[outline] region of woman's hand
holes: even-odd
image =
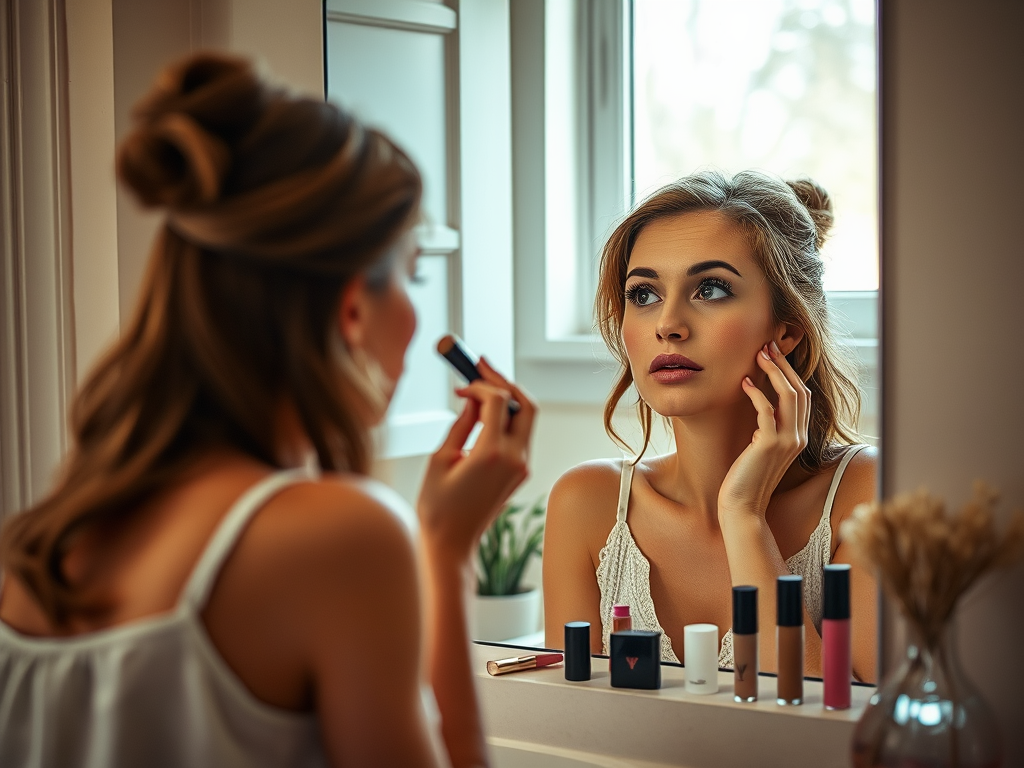
[[[773,407],[767,396],[746,376],[741,385],[757,411],[758,427],[753,434],[751,442],[735,461],[726,476],[719,493],[718,506],[719,521],[724,524],[736,518],[754,515],[763,518],[772,494],[793,462],[807,445],[811,393],[775,344],[771,342],[759,351],[756,359],[778,396],[778,407]]]
[[[482,357],[478,367],[483,377],[456,392],[467,400],[464,409],[451,428],[448,437],[430,460],[417,505],[424,538],[428,546],[460,561],[469,557],[480,537],[513,491],[527,476],[530,439],[537,407],[530,397],[495,371]],[[463,447],[478,420],[483,426],[473,448],[467,452]],[[511,397],[521,406],[513,418],[507,406]]]

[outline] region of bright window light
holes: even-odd
[[[837,219],[826,249],[826,291],[870,291],[878,288],[877,229],[877,149],[875,8],[873,0],[634,0],[633,36],[633,160],[635,197],[638,202],[661,185],[699,169],[714,168],[729,174],[752,167],[790,179],[810,175],[831,193]]]

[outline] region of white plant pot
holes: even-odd
[[[474,596],[472,626],[472,639],[498,642],[506,641],[536,632],[539,618],[540,600],[540,591],[536,587],[513,595],[501,596]]]

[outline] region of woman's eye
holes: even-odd
[[[729,286],[724,281],[714,280],[706,280],[700,284],[697,290],[695,298],[704,301],[713,301],[730,297],[732,293]]]
[[[649,285],[641,284],[626,290],[626,298],[632,303],[637,306],[647,306],[654,303],[660,299]]]

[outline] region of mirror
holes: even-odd
[[[494,613],[495,628],[477,624],[477,638],[556,648],[562,620],[590,618],[594,634],[601,634],[597,569],[615,523],[620,450],[601,425],[604,402],[619,369],[593,330],[592,305],[597,288],[599,248],[630,209],[661,186],[699,170],[762,170],[787,179],[810,176],[830,193],[836,218],[822,251],[828,307],[840,349],[854,359],[861,410],[856,433],[838,442],[869,444],[838,489],[833,514],[843,515],[873,492],[878,429],[876,10],[871,0],[691,0],[684,2],[649,0],[540,0],[511,3],[507,32],[511,40],[512,166],[516,260],[514,375],[542,401],[531,477],[514,499],[525,506],[546,497],[561,475],[585,461],[615,459],[598,497],[587,497],[590,475],[562,506],[583,508],[563,539],[549,538],[544,556],[529,565],[520,586],[542,586],[548,633],[524,594],[480,599],[476,618]],[[466,263],[471,257],[459,238],[472,223],[458,173],[466,171],[473,120],[462,107],[475,72],[465,65],[472,49],[453,45],[467,20],[437,2],[408,3],[401,19],[342,0],[328,0],[326,45],[328,93],[401,139],[425,173],[427,211],[434,233],[427,252],[437,264],[418,301],[434,334],[445,305],[449,329],[478,336],[469,345],[493,358],[510,349],[505,331],[468,323]],[[649,446],[635,472],[626,518],[631,541],[650,566],[649,594],[676,656],[681,656],[683,623],[711,620],[725,634],[731,622],[729,558],[718,522],[705,503],[702,527],[685,522],[700,505],[672,479],[694,478],[670,459],[686,431],[655,418]],[[764,518],[776,541],[764,557],[773,568],[782,561],[815,577],[804,555],[816,546],[841,559],[836,526],[823,512],[841,455],[837,452],[802,473],[789,472]],[[381,474],[412,500],[429,443],[436,445],[453,404],[435,379],[448,375],[439,361],[417,352],[436,340],[421,333],[409,355],[430,385],[401,393]],[[644,442],[631,387],[614,413],[613,427],[635,451]],[[586,539],[575,576],[554,574],[549,565],[567,556],[562,543]],[[874,631],[855,631],[870,647],[859,652],[859,678],[874,680]],[[700,290],[717,299],[739,280],[718,269]],[[873,588],[855,579],[855,606],[866,599],[874,611]],[[770,626],[761,620],[762,639],[774,626],[774,591],[761,590],[761,601],[771,603]],[[553,594],[552,584],[587,579],[586,589]],[[683,243],[692,232],[661,232]],[[510,620],[517,612],[529,617],[519,629]],[[481,291],[504,291],[496,280]]]

